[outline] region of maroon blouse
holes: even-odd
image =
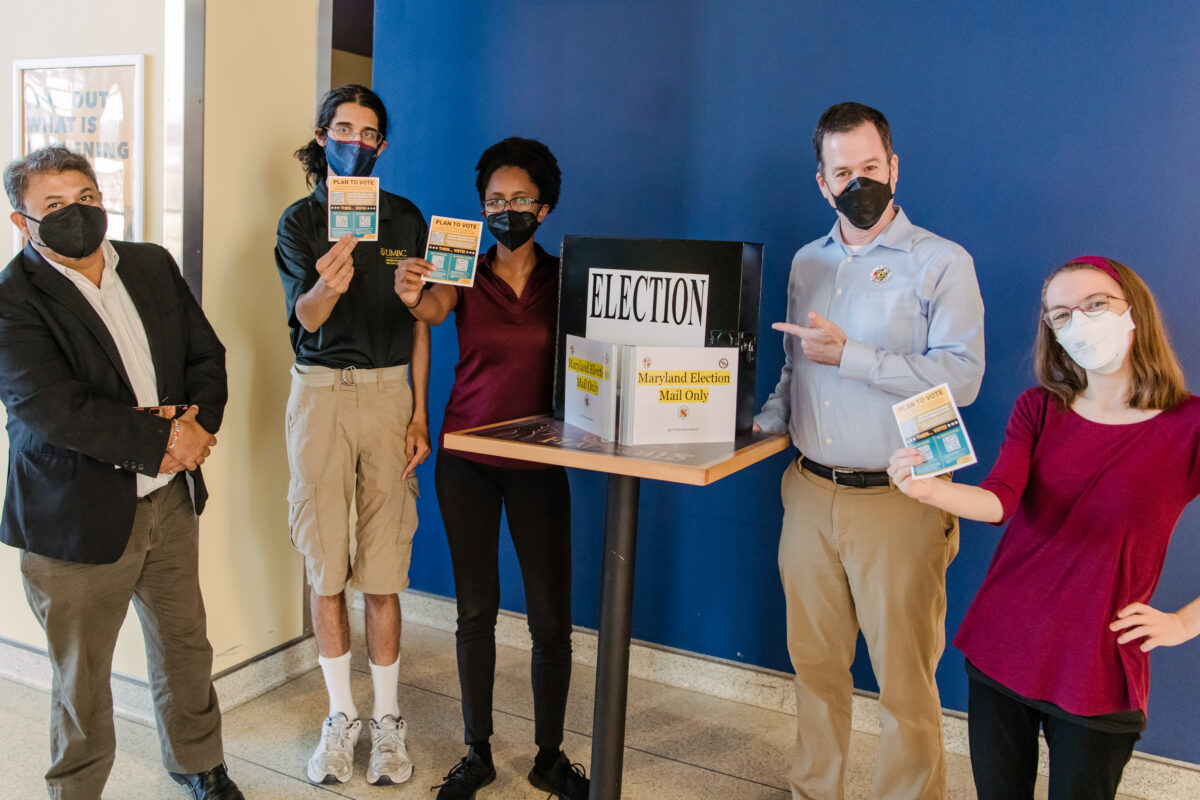
[[[440,446],[444,446],[444,433],[551,411],[560,259],[550,255],[535,243],[536,262],[519,299],[509,284],[495,274],[489,264],[496,254],[494,245],[480,259],[472,288],[456,287],[458,298],[455,313],[459,351],[459,359],[443,422]],[[517,469],[541,469],[543,464],[456,451],[456,455],[476,462]]]
[[[981,486],[997,495],[1010,522],[999,544],[981,588],[953,642],[980,671],[1023,697],[1050,702],[1075,715],[1095,716],[1147,707],[1149,654],[1140,651],[1141,639],[1121,645],[1108,626],[1120,608],[1135,602],[1149,602],[1159,579],[1169,541],[1182,510],[1200,491],[1200,398],[1190,397],[1185,403],[1138,424],[1110,425],[1089,421],[1070,410],[1061,410],[1048,392],[1040,388],[1025,391],[1016,403],[997,462]]]

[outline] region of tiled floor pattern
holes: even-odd
[[[367,733],[360,742],[355,775],[348,784],[317,788],[304,781],[304,766],[316,738],[327,704],[321,673],[317,669],[224,715],[225,745],[230,772],[250,800],[416,799],[433,800],[431,789],[463,754],[453,634],[409,623],[404,629],[400,695],[401,708],[409,723],[409,748],[417,769],[412,781],[400,787],[371,787],[364,781]],[[791,716],[637,679],[630,681],[623,798],[635,800],[789,800],[784,779],[795,725]],[[498,650],[493,747],[499,775],[495,783],[479,792],[478,800],[533,800],[544,797],[525,780],[534,752],[527,652],[501,646]],[[0,725],[8,733],[6,781],[0,784],[0,798],[23,800],[45,797],[41,776],[48,754],[48,698],[44,693],[0,679]],[[104,800],[183,800],[185,794],[162,771],[154,729],[120,718],[117,724],[118,754]],[[589,760],[594,670],[576,665],[567,716],[566,753],[586,766]],[[846,800],[868,799],[877,738],[854,732]],[[354,691],[363,716],[370,712],[371,684],[362,636],[355,636]],[[974,800],[975,794],[966,757],[949,755],[949,799]]]

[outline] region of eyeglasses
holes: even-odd
[[[545,204],[538,200],[533,198],[523,197],[516,197],[509,200],[497,198],[489,199],[483,202],[483,209],[489,214],[499,213],[503,211],[507,208],[520,212],[528,212],[532,210],[535,205],[540,206]]]
[[[1078,310],[1090,317],[1095,317],[1109,310],[1110,301],[1117,300],[1128,302],[1123,298],[1102,293],[1087,296],[1078,306],[1069,308],[1062,306],[1056,306],[1043,314],[1043,318],[1051,329],[1057,331],[1062,329],[1068,325],[1073,317],[1074,310]]]
[[[327,134],[332,138],[338,141],[347,142],[352,141],[357,138],[362,144],[377,149],[384,139],[383,135],[378,130],[371,128],[367,128],[357,131],[349,124],[341,123],[326,127]]]

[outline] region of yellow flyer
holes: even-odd
[[[916,448],[925,461],[913,467],[913,478],[931,477],[956,470],[976,463],[976,456],[947,383],[938,386],[893,405],[893,411],[906,447]]]
[[[468,286],[473,286],[483,226],[482,220],[465,220],[433,216],[430,223],[426,256],[426,260],[434,264],[436,271],[425,277],[426,281]]]
[[[379,177],[346,177],[330,175],[327,179],[328,193],[328,233],[330,241],[336,241],[349,232],[361,240],[376,241],[378,236]]]

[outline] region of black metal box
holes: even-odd
[[[565,387],[564,350],[567,333],[622,344],[739,347],[737,432],[751,429],[756,406],[754,397],[763,247],[758,243],[662,239],[639,239],[567,235],[562,243],[558,316],[558,338],[555,365],[555,416],[562,419]]]

